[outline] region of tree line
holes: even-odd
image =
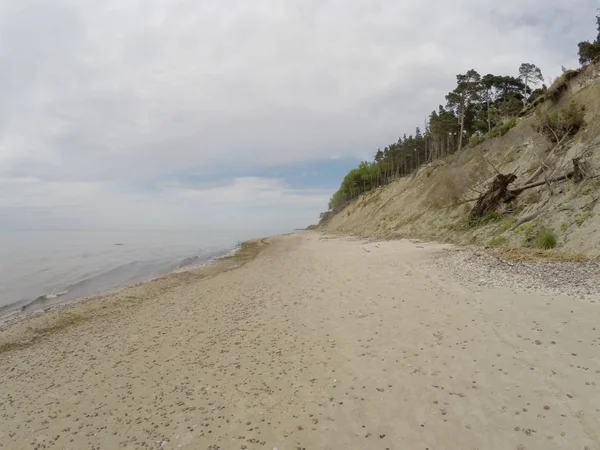
[[[543,82],[543,76],[540,68],[531,63],[523,63],[518,69],[518,76],[489,74],[483,76],[473,69],[456,76],[456,87],[445,96],[446,103],[433,110],[426,121],[424,129],[417,127],[413,134],[404,135],[384,148],[377,150],[372,161],[363,161],[345,176],[340,187],[330,199],[327,212],[321,214],[321,222],[342,209],[351,200],[372,189],[389,183],[397,178],[411,174],[422,165],[460,151],[466,145],[474,145],[488,138],[504,135],[516,122],[516,118],[523,108],[545,93],[547,87]],[[599,37],[593,42],[585,41],[578,44],[581,65],[588,65],[600,57],[600,13],[596,18]]]

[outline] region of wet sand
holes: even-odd
[[[458,276],[438,263],[449,255],[444,245],[401,241],[369,243],[353,239],[301,233],[269,240],[257,257],[238,268],[232,260],[210,271],[181,274],[26,319],[0,332],[0,447],[10,449],[114,449],[118,448],[249,449],[600,449],[600,303],[530,287],[489,285]]]

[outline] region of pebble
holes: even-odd
[[[470,250],[460,250],[454,252],[450,252],[446,257],[437,259],[437,264],[443,270],[454,274],[459,281],[486,284],[492,286],[507,286],[514,287],[526,285],[533,289],[544,288],[552,290],[557,293],[575,295],[586,298],[597,298],[600,294],[600,285],[598,273],[598,267],[594,262],[589,263],[517,262],[508,264],[493,256],[474,252]]]

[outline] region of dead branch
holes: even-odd
[[[542,171],[543,171],[544,165],[541,165],[530,177],[523,182],[524,186],[530,183],[537,178]],[[553,155],[553,154],[560,146],[563,142],[568,136],[569,135],[565,135],[556,145],[546,157],[544,161]]]
[[[515,196],[519,195],[525,190],[540,186],[548,183],[549,182],[557,182],[566,180],[573,176],[573,171],[561,176],[550,179],[524,185],[519,187],[515,189],[510,190],[509,193]]]
[[[483,195],[483,193],[469,186],[467,186],[468,189],[480,195]]]
[[[485,156],[482,156],[484,161],[488,163],[494,170],[494,171],[498,174],[502,173],[495,167],[493,163],[485,158]]]
[[[546,171],[542,170],[542,172],[545,181],[552,196],[553,194],[554,196],[554,192],[548,178]],[[549,166],[545,163],[545,160],[542,160],[536,153],[535,155],[542,167],[545,167],[549,171],[551,170]]]

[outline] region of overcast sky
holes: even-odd
[[[455,85],[455,75],[469,69],[515,75],[521,62],[537,63],[548,80],[559,75],[561,65],[577,67],[577,41],[595,38],[595,0],[284,0],[0,0],[0,228],[291,228],[315,222],[347,169],[405,133],[412,133]]]

